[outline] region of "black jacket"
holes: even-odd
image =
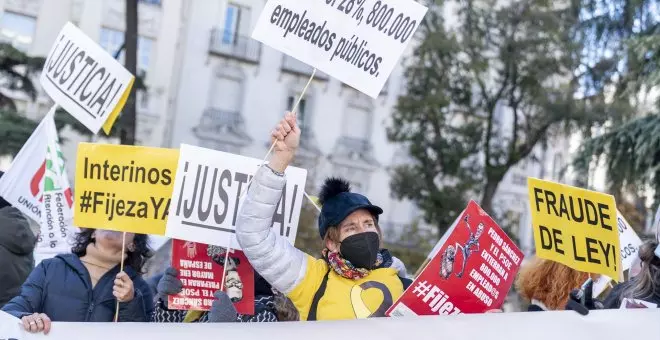
[[[1,309],[18,318],[34,313],[45,313],[53,321],[82,322],[109,322],[114,320],[116,299],[113,295],[113,287],[115,278],[119,271],[119,265],[107,272],[92,289],[91,279],[87,270],[77,256],[73,254],[64,254],[43,261],[34,269],[21,289],[20,295],[14,298]],[[133,282],[135,292],[134,299],[126,303],[120,303],[119,316],[119,322],[149,322],[153,313],[153,300],[151,291],[146,282],[129,266],[123,269]]]
[[[16,209],[10,206],[7,206],[0,209],[0,308],[20,293],[20,288],[32,270],[34,265],[33,253],[36,243],[36,237],[30,229],[28,220]]]
[[[604,309],[616,309],[620,308],[622,301],[626,296],[623,296],[625,292],[634,282],[634,277],[633,281],[629,281],[618,284],[613,288],[603,302]],[[656,304],[660,309],[660,292],[656,290],[655,294],[651,296],[640,298],[635,298],[637,299]]]

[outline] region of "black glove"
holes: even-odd
[[[230,298],[225,292],[219,290],[214,293],[215,299],[212,304],[210,311],[208,313],[208,322],[236,322],[237,320],[238,314]]]
[[[175,268],[169,266],[165,271],[157,286],[157,296],[159,300],[163,302],[164,306],[167,307],[167,300],[169,295],[175,295],[180,293],[183,289],[183,285],[181,281],[177,278],[178,272]]]
[[[577,312],[582,315],[587,315],[591,309],[592,310],[603,309],[603,303],[597,299],[593,298],[593,281],[590,281],[584,288],[576,289],[570,293],[568,302],[564,310],[573,310]]]

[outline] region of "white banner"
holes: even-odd
[[[47,57],[41,77],[40,83],[49,96],[94,133],[97,133],[102,126],[107,133],[123,107],[134,81],[134,77],[116,60],[69,21],[60,32]]]
[[[374,98],[378,96],[382,88],[406,47],[410,43],[428,8],[412,0],[269,0],[264,7],[252,36],[255,39],[328,74]]]
[[[660,327],[656,326],[660,318],[660,309],[614,309],[616,310],[593,311],[585,317],[573,311],[534,313],[467,314],[452,316],[438,316],[364,319],[345,321],[320,322],[230,323],[198,324],[155,323],[82,323],[54,322],[49,336],[29,334],[19,329],[18,320],[14,319],[12,329],[1,327],[0,339],[6,339],[16,333],[15,339],[24,340],[38,339],[51,340],[96,339],[144,339],[179,340],[193,337],[197,339],[216,339],[220,333],[225,339],[246,340],[280,339],[295,340],[337,340],[338,330],[356,339],[400,340],[404,339],[425,340],[449,339],[470,340],[557,340],[614,339],[660,339]],[[13,322],[0,316],[0,325]]]
[[[245,190],[252,177],[261,164],[262,160],[189,145],[181,144],[179,160],[166,229],[166,236],[173,238],[241,250],[235,236],[235,227],[239,209],[247,194]],[[303,200],[307,170],[289,166],[286,171],[287,183],[282,197],[274,215],[272,228],[280,235],[286,237],[290,243],[294,244],[298,226],[298,222]],[[245,192],[244,197],[238,197]]]

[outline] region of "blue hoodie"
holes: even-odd
[[[110,322],[114,319],[116,300],[112,294],[113,290],[114,280],[119,271],[119,266],[114,267],[101,278],[93,289],[89,273],[77,256],[73,254],[63,254],[43,261],[35,268],[21,288],[20,295],[14,298],[1,309],[18,318],[35,313],[44,313],[49,316],[52,321],[77,322]],[[120,303],[119,316],[119,322],[151,322],[153,310],[153,300],[151,291],[146,282],[130,266],[123,269],[133,282],[135,293],[133,301],[125,303]]]

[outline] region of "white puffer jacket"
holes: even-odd
[[[293,246],[284,238],[274,232],[271,227],[272,219],[283,190],[286,181],[285,177],[277,175],[268,166],[263,166],[257,171],[238,216],[236,227],[236,237],[243,251],[255,270],[261,275],[277,290],[287,294],[297,286],[304,277],[307,265],[305,254]]]

